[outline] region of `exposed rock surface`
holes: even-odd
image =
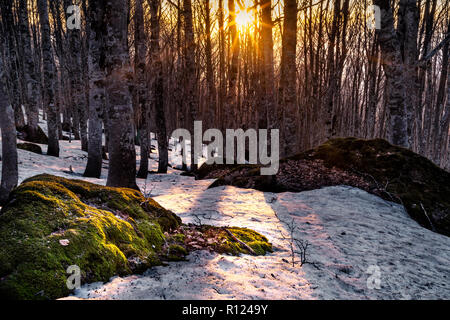
[[[36,132],[33,132],[32,128],[27,125],[23,126],[25,127],[19,128],[18,129],[18,138],[23,139],[21,140],[27,141],[32,143],[43,144],[48,144],[48,137],[39,125],[38,128]]]
[[[31,143],[18,143],[17,146],[17,148],[23,150],[31,152],[38,154],[42,154],[42,148],[38,145]]]

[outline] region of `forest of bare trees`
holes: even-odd
[[[450,299],[450,0],[0,0],[0,300],[153,300],[156,307],[180,317],[240,315],[264,316],[285,311],[284,304],[270,305],[270,300],[286,301],[305,300],[441,300]],[[173,306],[159,301],[182,300]],[[218,299],[220,304],[202,301]]]
[[[150,132],[156,133],[159,151],[159,173],[168,172],[168,135],[177,128],[192,130],[194,121],[201,120],[206,128],[280,129],[281,156],[289,156],[316,146],[334,137],[383,138],[427,157],[443,168],[450,169],[449,127],[450,121],[450,74],[449,70],[450,14],[449,0],[291,0],[280,1],[260,0],[112,0],[104,1],[82,0],[1,0],[1,76],[0,97],[3,151],[15,152],[10,135],[13,127],[7,122],[12,117],[18,131],[24,134],[27,141],[42,143],[38,115],[42,113],[48,128],[48,155],[58,157],[63,132],[71,131],[71,139],[81,140],[82,149],[88,152],[87,177],[100,177],[103,153],[108,152],[109,160],[108,185],[137,188],[135,177],[145,178],[148,173],[148,155],[151,148]],[[381,8],[380,29],[370,28],[370,5]],[[136,143],[141,146],[142,159],[140,168],[136,169]],[[1,188],[11,189],[15,184],[4,177]],[[15,113],[11,117],[10,105]]]

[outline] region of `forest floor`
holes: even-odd
[[[188,261],[172,262],[165,266],[152,268],[142,275],[112,278],[108,283],[84,284],[71,298],[98,299],[450,299],[450,238],[423,228],[410,218],[402,206],[389,202],[358,189],[345,186],[332,187],[297,193],[274,193],[224,186],[208,189],[213,180],[196,180],[192,177],[182,176],[181,171],[171,168],[166,175],[150,174],[147,180],[137,179],[138,185],[165,208],[171,210],[181,217],[184,223],[247,227],[259,232],[267,237],[274,247],[274,252],[265,256],[230,256],[202,251],[193,252],[187,257]],[[41,173],[46,173],[73,179],[80,179],[105,185],[108,161],[104,161],[104,168],[101,179],[86,179],[82,176],[87,160],[87,154],[80,150],[80,141],[61,141],[61,158],[54,158],[19,150],[19,167],[20,181]],[[306,251],[306,263],[300,267],[299,241],[294,240],[300,240],[309,245]],[[151,170],[157,170],[157,154],[151,154]],[[177,163],[180,158],[170,155],[171,164]],[[41,146],[45,153],[47,146]]]

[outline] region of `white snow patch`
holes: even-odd
[[[201,219],[203,223],[249,227],[267,236],[274,246],[275,253],[262,257],[243,256],[239,257],[224,256],[203,251],[191,253],[188,262],[171,263],[166,267],[155,267],[142,276],[116,277],[106,284],[98,283],[84,286],[76,292],[76,297],[95,299],[448,299],[450,295],[450,238],[432,232],[421,227],[409,217],[401,206],[383,200],[358,189],[343,186],[326,188],[307,192],[276,194],[226,187],[204,190],[210,181],[197,181],[193,186],[191,178],[178,177],[185,181],[178,183],[176,195],[171,188],[160,188],[161,195],[155,198],[159,203],[180,215],[184,222],[195,222]],[[294,267],[290,264],[289,225],[293,218],[297,227],[293,238],[307,240],[311,244],[307,252],[309,264]],[[370,289],[367,282],[371,274],[366,273],[371,265],[380,268],[380,289]]]

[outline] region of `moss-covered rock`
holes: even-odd
[[[266,237],[251,229],[234,227],[217,227],[206,225],[198,226],[191,225],[187,226],[183,226],[178,231],[183,234],[183,245],[190,250],[195,250],[204,249],[220,253],[232,255],[248,254],[263,255],[272,252],[272,246]],[[180,238],[178,235],[177,240]],[[248,249],[249,246],[251,250]]]
[[[429,160],[409,150],[391,145],[387,141],[379,139],[369,141],[358,139],[336,139],[325,144],[318,148],[311,154],[312,158],[322,159],[327,166],[335,166],[342,169],[358,173],[374,183],[377,188],[383,191],[382,195],[385,199],[399,202],[403,204],[411,216],[422,225],[436,231],[450,236],[450,173],[438,167]]]
[[[158,253],[165,241],[164,232],[178,227],[182,221],[174,214],[163,208],[153,200],[144,198],[138,191],[128,189],[108,188],[80,181],[67,179],[46,175],[42,175],[27,180],[12,193],[10,203],[1,211],[0,220],[0,296],[17,299],[55,298],[67,295],[69,291],[66,285],[67,276],[66,271],[70,265],[77,265],[81,270],[83,283],[107,280],[114,275],[121,275],[143,271],[151,266],[160,264]]]
[[[438,167],[429,160],[409,150],[392,145],[382,139],[368,140],[352,138],[332,139],[319,147],[280,161],[280,170],[276,176],[261,176],[258,168],[237,166],[232,169],[207,166],[199,169],[203,172],[208,172],[208,178],[214,178],[215,172],[218,179],[210,186],[230,185],[241,187],[273,192],[297,192],[337,185],[347,185],[359,188],[388,200],[403,204],[412,218],[425,227],[446,235],[450,237],[450,173]]]
[[[194,229],[200,242],[215,244],[210,249],[216,251],[236,254],[249,252],[239,247],[230,249],[226,241],[233,241],[224,234],[223,228],[204,226],[198,231],[196,226],[183,226],[179,217],[162,207],[152,199],[144,197],[139,191],[122,188],[111,188],[93,184],[79,180],[70,180],[49,175],[39,175],[25,181],[11,193],[10,201],[2,210],[0,217],[0,298],[15,299],[51,299],[66,296],[70,293],[66,283],[69,276],[66,272],[69,266],[76,265],[81,269],[81,282],[86,283],[109,280],[112,276],[143,272],[151,266],[160,265],[164,261],[185,260],[190,250],[209,249],[205,246],[193,247],[188,240],[187,234]],[[259,254],[265,254],[260,248],[269,248],[270,244],[259,243],[266,238],[251,230],[241,233],[236,227],[236,236],[240,237]],[[206,239],[213,237],[223,239],[218,243]]]
[[[188,252],[186,248],[178,244],[171,244],[168,248],[168,252],[167,259],[171,261],[178,261],[185,260],[185,258],[188,254]]]
[[[250,229],[233,227],[228,229],[234,236],[253,250],[254,254],[259,255],[264,255],[269,252],[272,252],[272,245],[269,243],[267,238],[256,232]],[[218,251],[235,255],[239,255],[241,253],[249,253],[249,250],[239,242],[235,241],[235,239],[230,237],[228,233],[221,235],[224,240],[219,246]]]
[[[26,125],[22,127],[17,129],[18,133],[18,137],[23,140],[26,141],[33,143],[42,144],[48,144],[48,138],[47,136],[41,128],[38,125],[37,130],[33,130],[30,126]]]
[[[183,244],[186,238],[186,236],[185,235],[181,233],[178,233],[174,235],[173,238],[176,242],[181,243]]]
[[[193,174],[196,179],[214,179],[219,177],[231,171],[235,172],[241,169],[246,169],[259,168],[259,166],[247,164],[243,165],[229,164],[218,164],[214,163],[210,165],[205,163],[197,169]]]
[[[42,154],[42,148],[38,145],[30,143],[18,143],[17,146],[17,148],[23,150],[38,154]]]

